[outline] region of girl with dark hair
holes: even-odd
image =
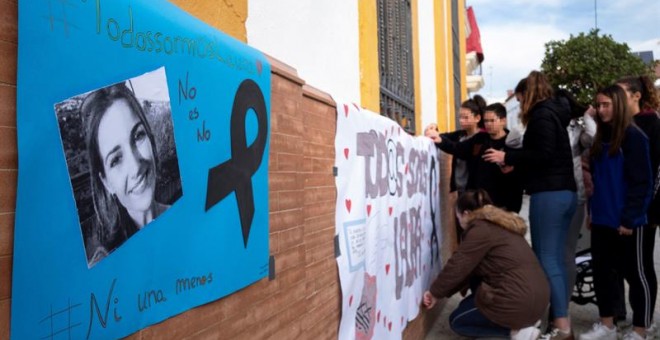
[[[568,312],[569,291],[565,260],[565,248],[569,227],[576,208],[576,186],[573,170],[573,158],[568,136],[567,127],[571,119],[571,110],[568,105],[556,97],[548,80],[541,72],[532,71],[526,79],[524,92],[521,103],[521,120],[526,129],[523,138],[522,149],[509,149],[502,151],[493,149],[487,150],[484,159],[489,162],[513,166],[518,170],[522,170],[526,191],[530,196],[529,218],[532,247],[544,269],[550,283],[551,293],[551,314],[553,318],[553,328],[546,338],[551,339],[573,339]]]
[[[100,247],[88,262],[93,264],[118,247],[140,229],[164,212],[169,206],[155,201],[155,195],[158,165],[155,140],[144,111],[132,92],[124,84],[120,83],[93,92],[86,97],[82,104],[81,111],[88,121],[87,128],[87,148],[89,160],[92,196],[98,220],[96,234]]]
[[[423,304],[429,309],[434,307],[438,299],[449,297],[463,288],[468,281],[479,283],[469,296],[462,300],[457,308],[450,316],[450,325],[453,331],[460,335],[470,337],[508,337],[527,340],[536,339],[540,332],[535,326],[547,307],[549,298],[549,287],[542,269],[524,237],[526,230],[525,222],[518,215],[492,206],[487,193],[483,190],[465,192],[458,199],[455,213],[464,231],[463,240],[423,297]]]
[[[633,117],[634,122],[638,127],[642,129],[649,139],[649,145],[652,169],[656,189],[660,182],[660,118],[657,109],[660,109],[660,96],[656,91],[651,80],[648,76],[641,76],[637,77],[626,77],[621,79],[616,83],[626,91],[628,106]],[[660,195],[657,195],[657,190],[648,212],[649,226],[656,226],[660,225]],[[653,245],[644,249],[653,255]],[[651,228],[649,231],[655,235],[655,228]],[[654,235],[649,240],[655,240]]]
[[[648,234],[644,226],[647,222],[646,213],[651,199],[652,189],[651,167],[648,140],[644,134],[632,121],[625,92],[621,87],[614,85],[599,91],[597,95],[597,131],[591,151],[591,166],[594,191],[590,200],[591,218],[591,249],[595,293],[601,322],[595,324],[590,332],[580,335],[582,340],[601,339],[618,339],[614,319],[616,313],[619,290],[618,277],[623,276],[629,285],[630,302],[633,312],[633,331],[625,335],[624,339],[644,339],[646,335],[646,328],[651,325],[653,290],[657,289],[657,284],[648,279],[644,265],[648,261],[653,266],[653,258],[648,259],[642,251],[645,239]]]
[[[483,97],[476,95],[471,99],[467,100],[462,103],[459,113],[459,123],[462,129],[452,132],[439,134],[437,124],[431,124],[425,128],[425,136],[435,139],[439,136],[447,140],[454,142],[459,142],[467,140],[477,134],[482,126],[483,112],[486,106],[486,102]],[[469,170],[473,165],[466,161],[454,158],[452,161],[452,170],[450,184],[450,192],[458,191],[459,194],[466,190],[470,175]],[[441,149],[439,145],[435,144]]]

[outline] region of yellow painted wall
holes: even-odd
[[[210,25],[222,31],[243,42],[247,42],[247,36],[245,24],[247,17],[247,0],[169,0],[173,3],[189,13]]]
[[[380,112],[380,91],[379,74],[378,51],[377,3],[375,0],[360,0],[358,7],[359,30],[360,94],[361,106],[374,112]]]
[[[461,84],[461,101],[465,101],[467,98],[467,80],[466,39],[467,38],[466,31],[466,21],[465,0],[458,0],[458,5],[459,25],[460,33],[459,37],[460,47],[460,61],[461,65],[460,69],[461,75],[460,74]]]
[[[442,132],[453,131],[451,122],[453,114],[450,114],[453,100],[451,96],[450,89],[451,68],[449,63],[452,49],[451,46],[451,26],[450,4],[449,0],[439,0],[434,3],[434,18],[435,40],[436,44],[435,49],[436,67],[437,111],[437,117],[438,129]]]
[[[420,57],[420,49],[419,47],[420,43],[419,34],[419,13],[418,0],[413,0],[411,3],[412,28],[413,62],[413,69],[415,98],[414,102],[415,106],[415,130],[417,135],[423,134],[423,129],[421,119],[422,98],[421,94],[420,65],[421,64]]]

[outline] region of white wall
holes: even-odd
[[[433,1],[424,0],[420,0],[418,4],[419,40],[420,64],[420,84],[421,88],[415,91],[421,95],[421,125],[422,131],[418,132],[423,134],[423,130],[429,123],[437,123],[437,94],[436,73],[435,38],[434,15]]]
[[[295,68],[300,76],[306,83],[330,94],[338,102],[351,101],[360,104],[359,40],[358,21],[358,1],[316,0],[312,1],[300,0],[248,0],[247,34],[248,44],[277,59]]]

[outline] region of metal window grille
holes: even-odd
[[[378,30],[380,81],[380,110],[382,115],[387,116],[396,121],[408,132],[414,134],[415,130],[414,82],[412,44],[412,29],[410,0],[378,0]]]
[[[459,15],[463,14],[465,9],[459,9],[458,2],[457,0],[451,0],[451,7],[452,28],[453,72],[454,101],[456,129],[460,128],[459,118],[459,114],[461,102],[461,89],[462,85],[461,76],[460,39],[460,34],[459,29],[461,29],[459,22]]]

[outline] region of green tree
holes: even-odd
[[[644,64],[640,58],[632,54],[627,44],[615,42],[610,35],[599,35],[599,30],[593,29],[588,34],[582,33],[577,36],[571,35],[568,40],[552,41],[545,44],[545,55],[541,67],[554,87],[567,89],[575,95],[577,100],[585,104],[592,104],[596,91],[600,88],[612,84],[622,76],[647,74],[654,77],[651,67]]]

